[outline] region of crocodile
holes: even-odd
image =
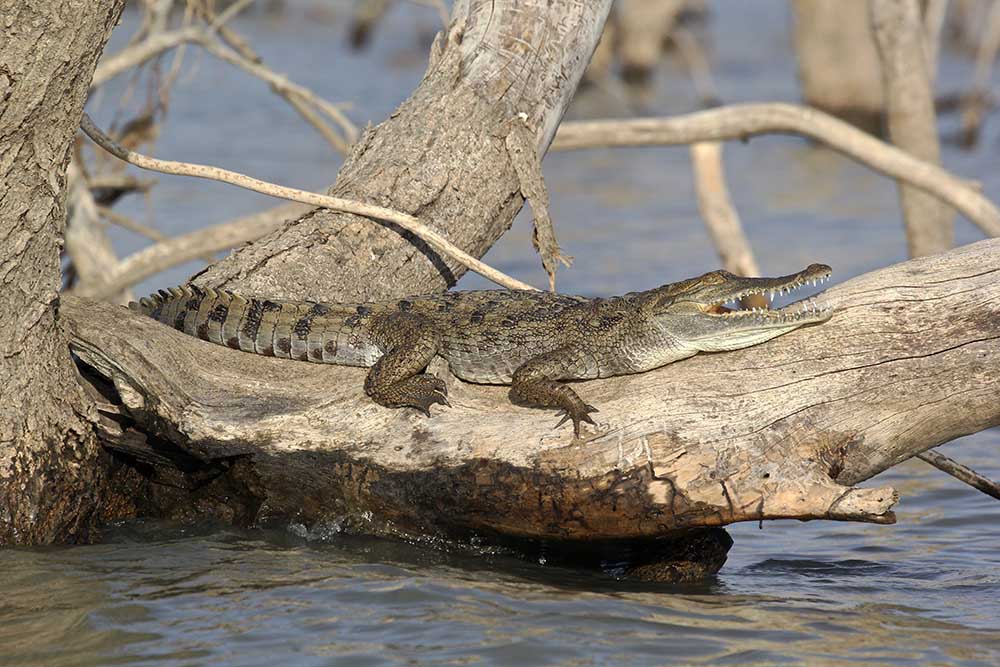
[[[800,327],[829,320],[833,310],[808,299],[777,309],[741,309],[740,300],[751,295],[780,295],[809,283],[814,285],[828,279],[832,270],[824,264],[813,264],[798,273],[774,278],[746,278],[721,270],[644,291],[607,298],[591,298],[548,292],[517,290],[460,291],[366,303],[327,303],[256,298],[192,284],[171,288],[129,304],[132,309],[200,339],[247,352],[302,361],[371,368],[363,385],[367,395],[382,406],[415,408],[429,417],[432,404],[449,405],[444,381],[425,370],[435,355],[445,358],[453,375],[468,382],[510,385],[509,397],[515,404],[560,410],[558,427],[571,419],[576,439],[581,436],[581,423],[595,423],[590,415],[598,409],[584,402],[567,382],[645,372],[702,352],[728,351],[756,345]]]

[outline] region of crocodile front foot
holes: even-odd
[[[447,388],[445,382],[432,374],[418,374],[397,382],[384,390],[369,392],[372,399],[383,406],[396,408],[407,407],[415,408],[426,416],[430,417],[430,407],[435,404],[440,404],[451,407],[447,397]]]

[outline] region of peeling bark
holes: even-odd
[[[852,486],[904,460],[950,439],[1000,423],[997,380],[1000,375],[1000,280],[1000,241],[988,240],[933,257],[914,260],[852,279],[824,295],[838,310],[828,324],[801,329],[760,346],[718,355],[703,355],[647,373],[577,384],[583,400],[601,407],[601,433],[576,445],[569,430],[553,430],[551,413],[510,405],[505,388],[470,385],[448,377],[452,407],[430,417],[375,406],[362,392],[364,369],[320,366],[255,356],[201,342],[116,306],[67,298],[64,311],[72,323],[72,346],[84,362],[113,382],[124,410],[140,431],[157,434],[190,459],[214,466],[243,466],[237,478],[250,492],[253,520],[282,519],[307,523],[373,516],[397,530],[422,534],[470,531],[527,537],[586,540],[658,537],[686,529],[779,518],[892,522],[893,488]],[[143,457],[141,445],[130,454]]]
[[[95,415],[90,401],[79,385],[57,311],[60,280],[59,250],[66,203],[66,172],[71,141],[77,129],[95,63],[121,11],[125,0],[99,0],[81,12],[82,3],[69,0],[25,0],[4,3],[0,34],[0,191],[0,386],[4,394],[0,406],[0,545],[86,540],[106,495],[108,473],[90,421]]]

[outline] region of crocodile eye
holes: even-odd
[[[701,280],[702,284],[709,285],[716,285],[721,284],[725,281],[725,277],[718,272],[713,272],[704,275]]]

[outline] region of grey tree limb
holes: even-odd
[[[700,141],[744,140],[760,134],[794,134],[815,139],[876,171],[926,191],[955,208],[990,236],[1000,236],[1000,210],[974,187],[935,164],[921,160],[894,146],[885,143],[825,113],[802,106],[780,103],[732,105],[675,117],[622,120],[566,122],[561,128],[552,150],[577,150],[586,148],[663,145],[684,145]]]
[[[1000,424],[997,379],[1000,375],[1000,240],[988,240],[938,255],[916,259],[857,277],[829,290],[821,298],[836,306],[835,316],[824,325],[801,329],[761,346],[718,355],[703,355],[648,373],[581,383],[576,388],[586,401],[601,406],[601,433],[585,443],[574,443],[570,431],[553,430],[551,413],[510,405],[506,389],[448,381],[452,406],[429,417],[375,406],[362,392],[364,369],[312,365],[250,355],[199,341],[119,307],[66,297],[64,308],[75,353],[115,384],[126,415],[198,461],[246,461],[252,467],[252,496],[268,518],[294,518],[305,523],[371,516],[399,530],[426,534],[462,530],[569,539],[650,537],[683,529],[780,518],[892,522],[893,488],[856,486],[900,462],[953,438]]]

